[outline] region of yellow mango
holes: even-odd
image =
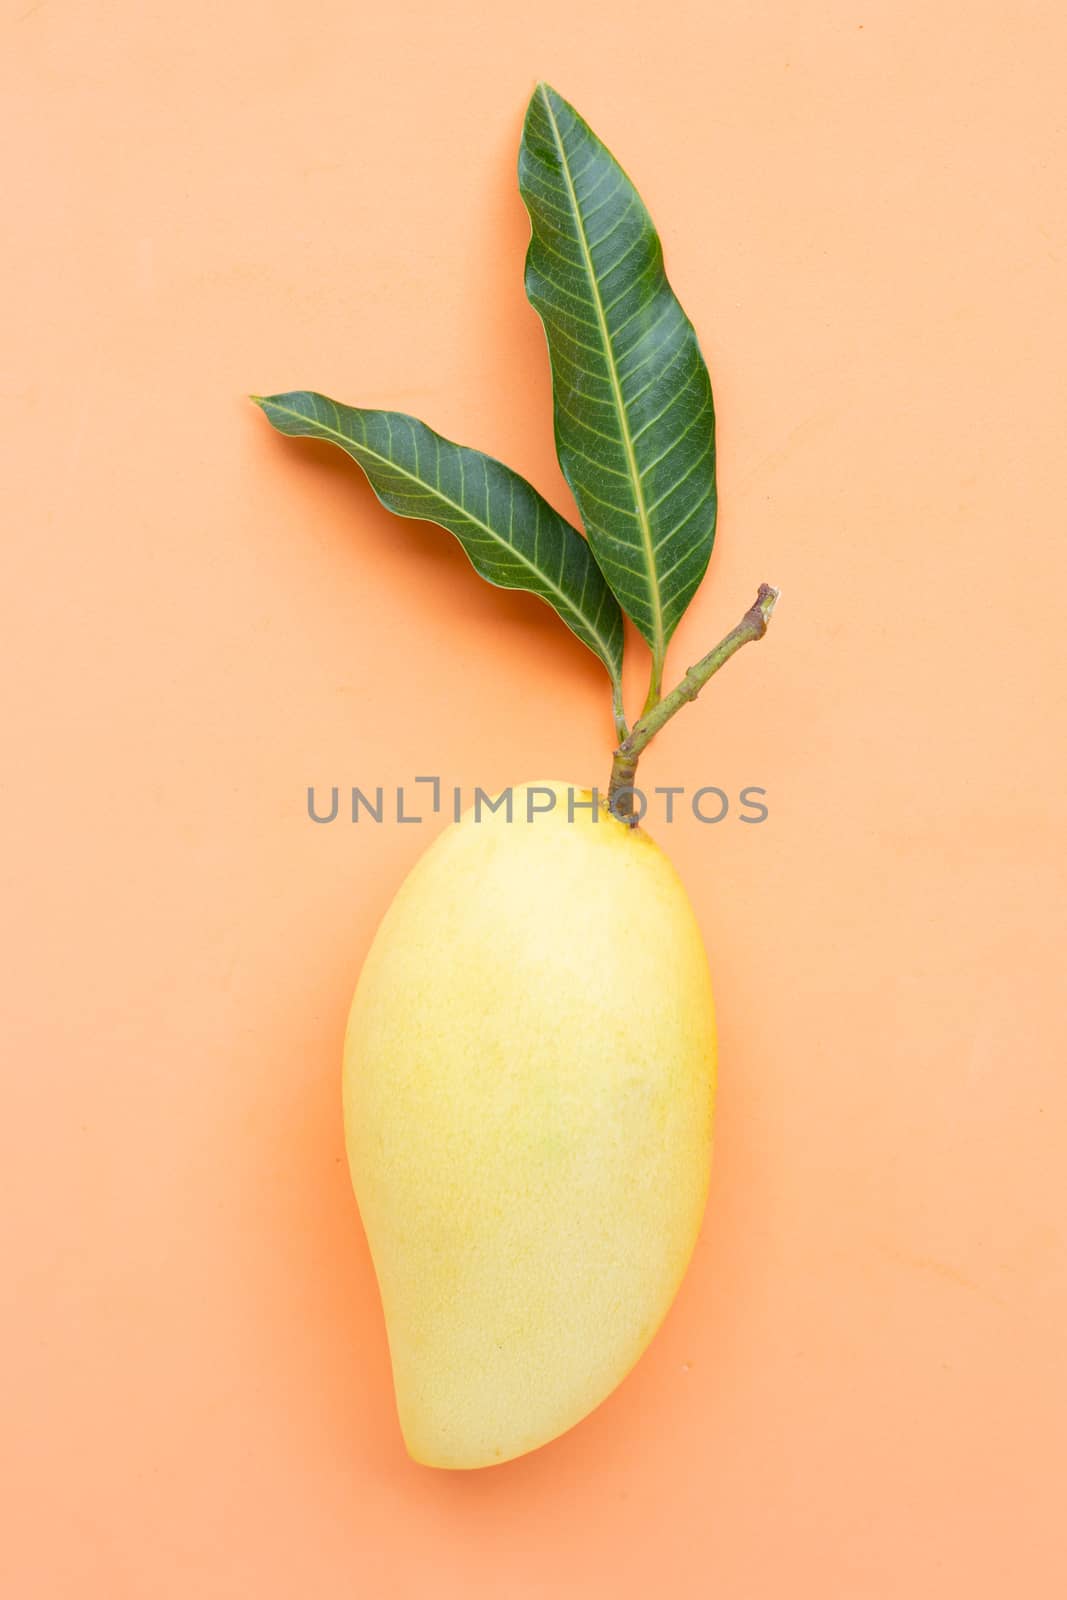
[[[668,858],[645,832],[588,808],[589,792],[549,783],[514,788],[512,813],[470,813],[443,832],[403,882],[372,943],[354,997],[344,1046],[344,1115],[350,1168],[379,1283],[387,1326],[399,1417],[408,1452],[419,1462],[448,1469],[490,1466],[536,1448],[573,1426],[609,1395],[639,1358],[673,1299],[696,1242],[709,1176],[716,1047],[706,954],[689,900]],[[528,788],[552,791],[555,809],[528,817]]]

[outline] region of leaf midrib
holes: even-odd
[[[588,275],[603,348],[619,419],[620,431],[637,510],[637,518],[645,551],[653,624],[653,653],[656,661],[661,663],[665,649],[663,609],[655,563],[655,553],[640,472],[638,468],[613,347],[588,241],[560,132],[545,85],[540,84],[539,91],[553,134]]]
[[[364,452],[410,481],[431,489],[438,498],[468,521],[480,528],[496,543],[506,550],[530,571],[536,574],[541,580],[560,600],[568,611],[581,618],[592,637],[601,645],[604,653],[603,658],[614,681],[613,652],[598,630],[574,602],[544,571],[463,504],[455,501],[438,487],[367,445],[316,419],[309,419],[305,413],[272,401],[267,401],[273,408],[284,415],[305,423],[312,420],[315,426],[342,444],[356,444]]]

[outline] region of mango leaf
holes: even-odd
[[[623,650],[623,618],[584,538],[519,475],[491,457],[449,441],[413,417],[401,413],[354,409],[307,390],[254,398],[275,428],[286,435],[315,437],[338,445],[362,467],[381,503],[401,516],[438,523],[458,538],[476,571],[495,586],[528,591],[547,601],[569,627],[604,663],[618,692]]]
[[[536,88],[526,113],[519,160],[519,183],[532,226],[525,278],[527,296],[543,321],[552,365],[557,452],[578,505],[597,561],[623,607],[653,649],[656,694],[666,645],[705,572],[713,544],[716,516],[714,409],[709,375],[693,329],[665,277],[660,239],[632,182],[576,111],[543,82]]]

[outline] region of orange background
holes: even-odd
[[[1062,8],[1049,0],[615,4],[312,0],[308,5],[5,2],[7,289],[2,441],[10,454],[3,582],[6,714],[3,1185],[3,1592],[14,1597],[671,1596],[1050,1600],[1065,1593],[1063,850],[1064,708]],[[433,828],[310,825],[306,785],[606,779],[611,727],[603,672],[539,602],[482,586],[449,535],[389,518],[340,454],[279,439],[242,396],[306,384],[351,402],[404,409],[513,463],[567,509],[551,441],[547,355],[520,282],[527,227],[513,172],[524,102],[541,74],[573,100],[628,166],[661,227],[674,284],[701,333],[718,397],[722,519],[709,579],[677,636],[670,677],[721,635],[767,578],[784,591],[775,622],[660,739],[642,772],[652,782],[767,787],[769,822],[658,829],[694,896],[718,984],[722,1055],[716,1166],[706,1228],[677,1306],[640,1367],[589,1422],[532,1458],[473,1476],[431,1473],[402,1454],[371,1267],[342,1159],[338,1059],[348,998],[377,918]]]

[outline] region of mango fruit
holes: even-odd
[[[343,1086],[346,1149],[385,1313],[399,1418],[408,1452],[418,1462],[442,1468],[478,1468],[512,1459],[557,1437],[601,1403],[633,1367],[668,1310],[695,1246],[709,1179],[715,1063],[713,1004],[705,950],[687,894],[667,857],[645,832],[593,807],[589,790],[548,782],[514,788],[512,812],[470,812],[440,835],[403,882],[372,941],[353,1000],[345,1042]],[[528,815],[529,789],[552,792],[555,808]]]

